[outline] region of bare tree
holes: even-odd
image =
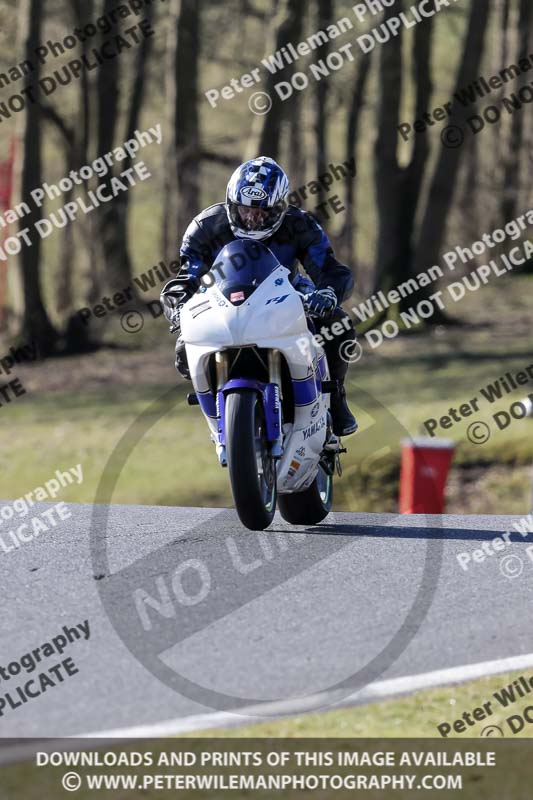
[[[516,217],[524,157],[525,113],[521,111],[512,116],[508,150],[504,162],[501,210],[501,219],[507,221]],[[516,41],[517,49],[516,55],[517,59],[530,53],[530,47],[533,37],[533,12],[530,0],[519,0],[519,12],[517,16]],[[527,73],[522,73],[519,88],[528,82]]]
[[[259,154],[278,159],[280,150],[280,134],[282,123],[289,115],[291,104],[283,101],[275,89],[275,85],[283,81],[289,82],[295,67],[284,60],[282,68],[274,73],[269,73],[266,83],[266,92],[271,98],[272,106],[269,112],[255,118],[250,146],[248,150],[248,156],[252,157]],[[301,38],[306,7],[305,0],[281,0],[277,12],[274,16],[267,47],[267,57],[280,51],[282,47],[294,42],[298,42]]]
[[[397,129],[399,110],[400,79],[402,72],[400,36],[383,47],[381,55],[381,82],[382,90],[378,123],[379,132],[376,144],[376,184],[379,220],[376,288],[385,291],[438,261],[456,186],[462,152],[462,147],[447,147],[443,144],[429,187],[425,208],[420,208],[429,152],[429,146],[426,131],[418,132],[414,141],[411,159],[406,168],[400,168],[397,157]],[[472,4],[460,63],[455,82],[455,93],[476,78],[481,62],[490,7],[484,0],[472,0]],[[431,50],[431,20],[417,26],[415,34],[414,66],[417,91],[415,118],[420,118],[429,107],[432,91],[430,72]],[[458,101],[453,102],[449,125],[464,126],[465,111],[458,108]],[[415,295],[405,299],[401,305],[412,305],[431,294],[433,289],[427,288]],[[437,308],[431,320],[432,324],[450,323],[448,317]],[[414,229],[418,213],[422,218],[418,237]],[[393,10],[389,8],[385,13],[390,16]]]
[[[198,101],[198,89],[202,3],[198,0],[170,0],[169,23],[166,53],[166,81],[165,85],[167,116],[166,121],[166,166],[164,178],[163,251],[167,259],[173,259],[176,255],[179,234],[183,232],[188,219],[200,210],[197,205],[200,194],[199,179],[200,139]]]
[[[182,7],[182,0],[169,0],[168,25],[165,62],[165,161],[166,167],[163,177],[163,209],[162,232],[162,250],[167,260],[175,250],[178,239],[179,225],[178,221],[179,211],[178,205],[179,183],[176,128],[178,123],[178,71],[179,23]]]
[[[300,95],[296,95],[292,100],[291,116],[289,121],[288,144],[288,171],[294,188],[302,186],[306,183],[307,175],[307,155],[304,138],[304,129],[305,131],[304,118],[305,108]]]
[[[178,220],[181,227],[190,216],[199,211],[198,202],[200,191],[198,162],[200,155],[200,143],[198,97],[199,91],[199,67],[201,47],[201,26],[202,4],[201,0],[182,0],[182,5],[178,29],[178,49],[176,62],[177,76],[177,101],[175,127],[179,176],[180,206]]]
[[[31,192],[42,183],[42,135],[41,116],[39,107],[40,89],[38,81],[41,67],[37,64],[33,73],[25,79],[25,88],[33,92],[35,102],[28,102],[25,110],[22,131],[22,139],[20,179],[20,199],[27,203],[31,210],[19,224],[20,230],[30,228],[31,246],[27,245],[22,248],[19,259],[23,286],[24,305],[23,328],[22,332],[25,339],[30,340],[36,344],[40,356],[44,357],[53,353],[59,337],[49,318],[43,302],[40,271],[41,255],[41,239],[34,227],[40,217],[39,210],[31,200]],[[32,61],[34,52],[41,42],[42,23],[45,3],[41,0],[21,0],[19,6],[20,30],[24,45],[24,56],[28,61]]]
[[[352,161],[357,165],[357,148],[359,137],[361,116],[364,104],[364,97],[371,65],[372,51],[362,55],[357,66],[349,110],[345,136],[345,157],[348,164]],[[356,207],[356,186],[354,178],[348,173],[345,179],[345,211],[344,224],[339,239],[341,249],[340,252],[344,260],[349,263],[353,262],[355,255],[355,236],[354,232]]]
[[[42,100],[40,106],[43,119],[52,124],[59,135],[60,144],[64,152],[65,174],[70,174],[71,170],[78,170],[88,161],[90,105],[90,90],[87,74],[84,70],[80,77],[79,91],[71,120],[61,114],[55,106]],[[68,224],[62,232],[61,257],[58,267],[56,298],[56,308],[59,313],[68,312],[73,307],[73,280],[75,259],[79,267],[79,258],[84,259],[84,251],[76,259],[76,239],[74,226]],[[75,27],[82,28],[94,17],[94,0],[83,3],[79,0],[70,0],[70,10]],[[88,40],[80,41],[81,56],[86,55],[88,50]],[[65,203],[71,202],[74,194],[74,186],[65,195]],[[85,244],[91,241],[92,237],[86,237]],[[80,220],[79,227],[86,224],[84,220]]]
[[[108,236],[106,254],[111,261],[112,269],[111,280],[112,288],[120,290],[131,283],[132,273],[132,267],[128,239],[128,225],[131,193],[128,191],[119,193],[112,203],[108,204],[109,218],[106,219]],[[145,96],[148,60],[152,45],[152,37],[144,37],[138,50],[133,70],[131,95],[126,113],[126,123],[123,140],[127,141],[133,138],[138,126]],[[144,12],[146,21],[151,24],[154,20],[155,14],[155,5],[149,5]],[[126,159],[121,163],[121,170],[126,171],[132,167],[132,157],[128,154]]]
[[[315,135],[316,157],[316,173],[318,177],[328,170],[328,122],[329,118],[328,109],[329,82],[326,78],[316,82],[315,93],[316,98],[315,107]],[[318,29],[322,31],[334,22],[334,5],[333,0],[317,0]],[[319,46],[316,57],[317,61],[326,59],[330,51],[329,41]],[[327,194],[321,183],[318,198],[318,204],[324,203],[327,199]]]
[[[98,207],[95,213],[97,224],[97,243],[99,247],[99,258],[95,267],[100,270],[100,278],[103,284],[115,291],[119,291],[131,282],[131,263],[124,235],[126,223],[123,196],[117,196],[110,202]],[[100,66],[97,77],[97,101],[96,132],[97,151],[100,156],[107,153],[113,148],[119,120],[120,76],[120,59],[114,58]],[[116,6],[116,0],[104,0],[103,12],[108,15]],[[113,175],[112,170],[104,181],[109,184]],[[107,35],[102,33],[102,39]]]
[[[423,214],[414,260],[414,274],[423,271],[427,266],[437,264],[442,247],[449,213],[451,209],[463,148],[443,146],[431,181],[427,204]],[[476,78],[478,74],[484,49],[485,37],[490,11],[490,7],[486,0],[472,0],[470,13],[461,60],[456,78],[456,92]],[[450,117],[450,125],[464,125],[465,109],[460,109],[456,100],[452,107],[452,113]],[[444,315],[436,311],[431,321],[437,323],[449,321]],[[431,289],[426,289],[424,294],[431,294]]]
[[[380,84],[382,88],[377,122],[378,132],[375,148],[375,180],[379,220],[376,289],[387,290],[403,280],[409,274],[416,213],[429,151],[427,131],[420,132],[415,138],[410,161],[406,167],[402,167],[398,160],[398,129],[401,99],[403,66],[402,55],[402,38],[399,34],[381,50],[380,63]],[[432,90],[430,72],[433,17],[417,26],[414,39],[413,68],[413,80],[416,86],[415,117],[420,117],[429,107]],[[385,19],[398,13],[398,6],[386,10]]]

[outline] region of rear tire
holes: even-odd
[[[282,495],[278,497],[279,510],[283,518],[288,522],[295,525],[314,525],[324,520],[326,516],[330,513],[333,501],[333,476],[326,473],[320,464],[317,476],[309,488],[302,492]]]
[[[226,395],[225,406],[226,452],[232,492],[236,509],[241,522],[251,530],[263,530],[271,524],[276,508],[277,493],[276,484],[276,461],[270,457],[265,425],[263,406],[258,393],[250,389],[241,389]]]

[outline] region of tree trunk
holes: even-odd
[[[397,36],[393,42],[381,49],[381,96],[376,147],[376,187],[379,221],[378,233],[376,290],[387,291],[408,279],[411,272],[416,221],[429,153],[427,130],[418,132],[414,138],[410,163],[402,169],[397,158],[399,113],[401,105],[402,51],[401,37]],[[413,43],[413,82],[416,87],[415,118],[420,118],[430,107],[432,93],[431,61],[433,18],[417,26]],[[371,323],[374,327],[391,312],[385,310]],[[390,17],[402,10],[403,0],[400,0],[400,8],[388,9],[385,15]]]
[[[128,231],[128,225],[131,191],[121,192],[109,206],[110,217],[108,221],[110,236],[108,240],[109,246],[109,256],[114,259],[115,267],[110,276],[112,288],[119,291],[132,283],[132,265],[129,248]],[[133,138],[138,126],[145,94],[147,64],[152,44],[152,38],[143,38],[137,54],[132,83],[132,92],[127,113],[127,118],[123,141]],[[155,15],[155,5],[149,5],[144,11],[144,18],[152,25]],[[121,171],[126,171],[132,167],[133,160],[129,155],[120,165]]]
[[[345,141],[345,157],[348,162],[352,160],[357,166],[357,148],[359,137],[361,115],[363,107],[365,90],[372,60],[372,51],[361,56],[357,69],[348,116]],[[339,238],[340,244],[340,255],[346,263],[353,263],[355,259],[355,248],[356,244],[354,230],[356,224],[355,220],[356,206],[356,179],[348,174],[345,180],[345,199],[344,203],[346,209],[343,228]]]
[[[502,118],[499,124],[491,127],[492,130],[483,134],[492,140],[488,145],[492,156],[488,162],[483,175],[492,190],[489,199],[489,218],[493,229],[499,225],[502,201],[502,196],[504,192],[504,176],[509,134],[510,120]],[[496,19],[491,41],[492,47],[497,59],[497,63],[500,68],[508,65],[510,60],[509,53],[513,51],[511,36],[511,20],[514,14],[514,0],[494,0],[494,8],[493,13]],[[494,105],[501,106],[508,87],[504,83],[494,95]],[[468,152],[474,145],[470,144],[467,148],[466,157],[468,161]]]
[[[172,259],[172,254],[177,251],[179,231],[178,218],[179,176],[178,169],[176,131],[177,123],[178,95],[178,74],[177,70],[179,38],[179,23],[181,12],[182,0],[170,0],[168,12],[168,31],[165,54],[165,128],[166,132],[165,143],[165,165],[163,185],[162,251],[167,262]]]
[[[484,226],[486,220],[481,218],[485,218],[488,210],[482,206],[482,198],[486,197],[482,190],[480,178],[483,174],[481,163],[481,144],[478,136],[471,136],[465,143],[466,153],[465,151],[466,168],[463,180],[462,194],[459,201],[458,206],[461,217],[461,235],[465,237],[465,241],[475,241],[479,236],[480,226]]]
[[[55,305],[58,313],[63,314],[69,311],[73,304],[73,272],[75,261],[75,237],[73,224],[68,224],[62,234],[62,242],[60,248],[60,261],[58,265],[57,283]],[[75,151],[75,145],[64,142],[65,156],[65,174],[67,175],[78,167]],[[64,204],[72,202],[74,195],[74,187],[64,194]]]
[[[375,145],[375,175],[378,221],[378,236],[376,266],[377,272],[376,286],[385,291],[397,282],[401,261],[404,255],[399,248],[403,233],[400,227],[400,207],[403,190],[404,176],[397,159],[397,127],[399,119],[402,90],[403,64],[402,59],[402,29],[399,34],[380,49],[379,84],[382,88],[377,118],[378,133]],[[384,21],[403,11],[403,0],[399,0],[399,7],[386,9],[384,16]]]
[[[327,109],[330,83],[326,78],[316,82],[315,93],[316,98],[315,137],[316,159],[316,177],[320,176],[328,172],[328,134],[327,127],[329,118]],[[320,32],[333,23],[334,15],[333,0],[317,0],[318,13],[317,28]],[[317,49],[315,63],[326,59],[330,51],[329,41]],[[317,199],[317,206],[327,201],[327,193],[321,184]]]
[[[167,260],[176,259],[180,239],[190,219],[201,210],[199,165],[200,159],[200,143],[198,95],[201,14],[202,8],[201,3],[194,0],[171,0],[169,11],[169,24],[166,54],[166,103],[167,111],[166,128],[168,132],[166,151],[166,166],[163,193],[164,212],[163,217],[163,251]]]
[[[125,198],[128,192],[122,192],[111,201],[102,205],[96,210],[100,251],[99,267],[101,279],[106,288],[113,292],[121,291],[132,283],[132,268],[127,239],[127,220],[128,204]],[[97,80],[97,105],[98,109],[97,128],[98,153],[101,157],[113,149],[119,116],[119,95],[120,59],[116,58],[108,61],[99,68]],[[104,0],[104,13],[108,14],[116,8],[116,0]],[[109,186],[114,168],[102,182]],[[102,38],[109,36],[102,34]]]
[[[298,189],[306,183],[307,179],[307,165],[306,150],[304,141],[305,131],[303,116],[305,110],[302,98],[298,95],[293,98],[292,102],[291,117],[289,123],[288,162],[288,170],[291,182],[292,191]]]
[[[427,204],[423,218],[414,261],[414,272],[418,273],[437,263],[442,249],[447,221],[451,207],[463,150],[462,147],[451,148],[443,146],[433,175]],[[490,10],[487,0],[472,0],[470,15],[461,63],[457,75],[455,92],[477,78],[484,48],[485,36]],[[458,102],[453,103],[449,125],[465,126],[466,113],[471,114],[471,110],[459,109]],[[446,321],[441,314],[436,313],[432,319],[433,324]],[[424,295],[429,296],[433,291],[429,287],[424,290]]]
[[[514,219],[517,215],[518,202],[521,185],[521,168],[524,156],[525,111],[521,111],[512,115],[508,152],[505,160],[502,192],[501,215],[501,221],[506,222]],[[529,53],[532,36],[533,18],[533,12],[531,6],[531,0],[519,0],[519,11],[517,21],[517,45],[516,60]],[[523,73],[519,79],[517,90],[528,83],[527,73]]]
[[[249,159],[260,155],[278,159],[280,155],[280,132],[283,121],[289,117],[290,101],[282,101],[275,89],[275,85],[282,81],[289,82],[294,70],[294,66],[285,62],[282,69],[273,74],[269,73],[267,78],[265,91],[271,99],[272,106],[268,113],[255,116],[250,146],[247,151]],[[306,6],[305,0],[282,0],[274,18],[266,52],[267,57],[279,51],[283,46],[300,41],[302,36],[303,22]]]
[[[182,0],[181,14],[179,20],[177,57],[176,62],[177,76],[177,100],[175,126],[176,133],[177,163],[179,174],[179,193],[178,222],[179,230],[183,232],[192,217],[201,211],[199,159],[200,149],[199,114],[198,102],[199,92],[199,62],[201,50],[201,26],[202,0]]]
[[[403,197],[399,197],[400,209],[399,217],[402,242],[399,249],[400,257],[397,263],[398,270],[397,277],[399,283],[409,277],[413,254],[413,245],[416,221],[429,154],[429,142],[425,131],[415,136],[411,160],[405,171],[405,179],[402,193]],[[416,85],[415,119],[420,119],[430,106],[433,89],[431,74],[431,57],[433,34],[433,17],[425,23],[417,26],[414,39],[413,66],[413,81]],[[401,306],[408,305],[405,299]]]
[[[79,274],[83,278],[86,285],[85,293],[89,304],[95,304],[102,296],[102,285],[97,267],[98,255],[96,247],[98,218],[91,214],[81,220],[78,227],[79,237],[82,243],[82,253],[78,255]],[[95,113],[97,97],[96,88],[90,80],[87,72],[83,70],[81,77],[79,100],[76,128],[77,132],[76,146],[78,164],[82,166],[89,162],[91,138],[95,139],[96,127],[91,121]],[[94,0],[72,0],[73,12],[77,27],[82,27],[95,18],[95,5]],[[87,56],[90,49],[90,43],[86,41],[80,45],[82,56]]]
[[[23,245],[19,259],[23,286],[24,310],[22,333],[25,340],[34,342],[40,356],[45,357],[53,353],[58,339],[58,334],[51,323],[43,302],[40,276],[41,238],[33,227],[42,215],[31,199],[31,192],[42,183],[42,165],[41,161],[42,141],[41,115],[39,110],[40,90],[38,82],[40,75],[40,67],[36,62],[35,71],[25,79],[25,89],[32,84],[36,103],[28,102],[24,115],[22,138],[22,166],[20,178],[20,196],[22,201],[27,203],[31,210],[20,222],[19,227],[21,231],[27,228],[31,229],[31,246]],[[21,0],[19,7],[22,36],[24,40],[25,59],[35,62],[34,53],[41,41],[42,20],[45,3],[41,0]]]
[[[402,81],[402,41],[400,34],[382,50],[380,67],[382,92],[378,120],[378,137],[376,143],[376,187],[379,221],[376,289],[386,291],[406,279],[409,274],[415,221],[429,150],[428,140],[426,131],[418,133],[414,139],[411,160],[406,168],[400,167],[397,156],[399,115],[401,103]],[[429,107],[432,93],[430,70],[433,25],[431,18],[416,27],[413,46],[413,81],[416,86],[415,118],[419,118]],[[401,9],[402,1],[399,8],[387,9],[386,17],[394,16]]]

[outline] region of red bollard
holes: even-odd
[[[455,451],[455,444],[452,440],[424,438],[402,440],[402,455],[400,485],[400,514],[444,514],[446,483],[450,465]]]

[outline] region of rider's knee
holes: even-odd
[[[347,336],[356,336],[356,331],[354,323],[350,316],[341,306],[337,306],[330,317],[325,320],[326,325],[331,329],[333,334],[339,337],[345,338]]]
[[[180,375],[190,381],[190,373],[186,351],[186,346],[182,339],[178,338],[176,342],[176,355],[175,366]]]

